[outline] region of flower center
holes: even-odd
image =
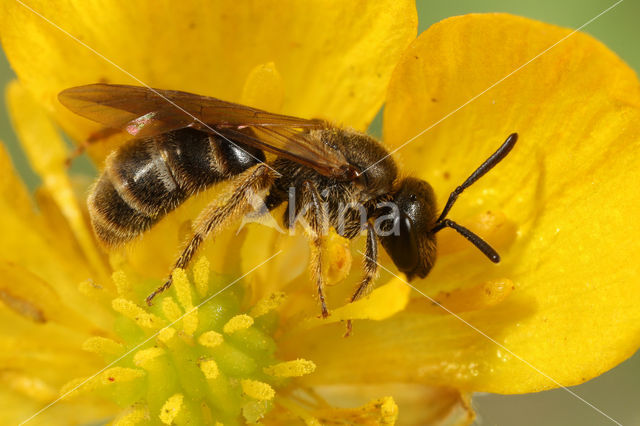
[[[286,379],[311,373],[315,368],[314,362],[303,360],[280,362],[275,357],[276,343],[272,337],[278,320],[275,310],[284,299],[284,294],[278,293],[260,301],[248,311],[241,307],[243,289],[241,285],[225,288],[226,283],[210,272],[208,261],[202,257],[193,268],[193,285],[183,270],[178,269],[173,272],[174,282],[172,289],[156,300],[156,305],[149,307],[137,305],[133,300],[144,300],[140,288],[147,289],[148,285],[131,286],[124,272],[113,273],[113,280],[119,296],[110,302],[116,314],[114,323],[115,337],[111,338],[95,336],[84,342],[83,349],[101,355],[107,364],[106,369],[94,377],[77,379],[64,386],[62,394],[92,391],[115,402],[124,409],[115,419],[114,424],[135,424],[145,419],[168,424],[194,424],[237,423],[241,415],[246,422],[257,422],[273,407],[276,390],[286,384]]]

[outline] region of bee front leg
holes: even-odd
[[[194,233],[172,269],[181,268],[186,268],[194,256],[202,242],[211,235],[213,236],[251,210],[252,206],[252,197],[271,186],[276,176],[274,171],[267,164],[261,163],[250,168],[238,177],[238,183],[224,205],[220,205],[218,200],[212,202],[205,207],[196,220],[194,228]],[[151,305],[154,297],[169,288],[173,282],[171,273],[166,282],[146,298],[147,305]]]
[[[303,208],[308,208],[305,216],[308,221],[310,228],[308,232],[311,243],[311,255],[310,268],[312,279],[316,283],[318,295],[321,305],[321,314],[324,319],[329,316],[324,293],[324,280],[322,270],[322,255],[323,241],[328,231],[328,215],[319,193],[315,184],[306,180],[303,184]]]
[[[367,236],[365,254],[363,261],[363,268],[365,273],[359,285],[349,301],[351,303],[356,301],[367,294],[372,288],[378,269],[377,259],[378,255],[378,244],[373,225],[369,222],[367,225]],[[349,336],[352,330],[352,320],[347,320],[345,337]]]

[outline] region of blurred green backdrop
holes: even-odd
[[[499,395],[478,395],[473,399],[478,415],[478,425],[609,425],[613,422],[565,390],[558,389],[535,394],[503,396]],[[571,28],[579,28],[615,4],[616,0],[541,0],[537,1],[481,0],[418,0],[419,32],[425,31],[431,24],[447,17],[476,12],[508,12]],[[640,354],[636,354],[633,358],[607,373],[582,385],[570,388],[574,392],[618,422],[627,425],[640,425],[640,379]],[[599,39],[626,61],[636,72],[640,71],[640,0],[623,0],[609,11],[587,25],[583,30]],[[3,103],[0,107],[0,139],[6,143],[16,166],[31,189],[40,182],[29,166],[15,138]],[[0,50],[0,82],[3,88],[14,76],[4,55]],[[372,124],[371,132],[379,135],[381,124],[380,114]]]

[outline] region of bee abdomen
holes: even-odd
[[[105,170],[94,188],[88,201],[93,227],[99,239],[108,246],[121,244],[132,239],[151,228],[154,224],[192,195],[215,183],[239,173],[265,159],[261,151],[244,147],[240,150],[223,140],[192,129],[183,129],[154,137],[130,141],[108,157]]]

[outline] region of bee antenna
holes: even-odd
[[[460,194],[500,162],[513,148],[518,138],[518,133],[512,133],[498,149],[465,180],[463,184],[459,186],[451,193],[447,202],[442,212],[438,218],[431,232],[435,233],[446,227],[452,228],[473,244],[486,256],[494,263],[500,262],[500,255],[485,241],[468,229],[447,218],[446,217]]]
[[[518,133],[512,133],[498,149],[495,153],[494,153],[469,176],[463,184],[459,186],[451,193],[447,202],[442,212],[436,222],[436,228],[443,221],[453,206],[458,197],[464,190],[470,186],[495,166],[509,153],[514,146],[518,138]]]
[[[455,230],[469,241],[475,246],[488,258],[495,263],[500,263],[500,256],[489,244],[477,235],[468,229],[449,219],[444,219],[437,224],[431,231],[435,233],[446,227],[451,228]]]

